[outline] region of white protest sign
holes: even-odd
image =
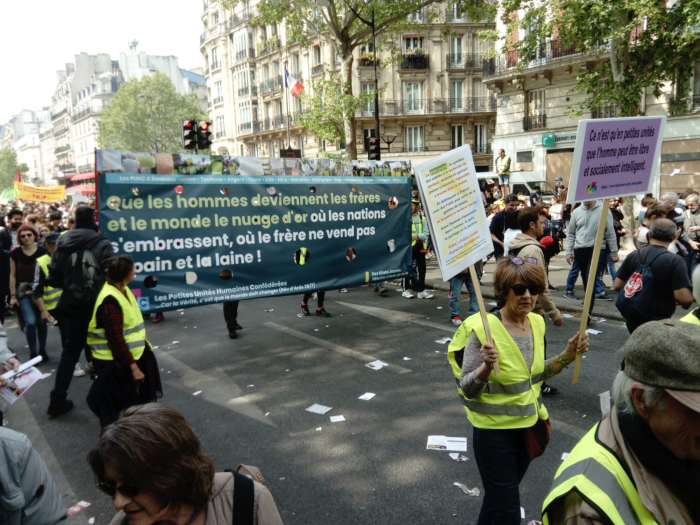
[[[493,246],[472,157],[470,146],[466,145],[441,155],[414,168],[429,225],[436,254],[444,281],[448,280],[493,252]]]
[[[579,124],[572,168],[569,184],[568,203],[633,195],[650,192],[654,175],[658,170],[666,116],[645,116],[603,119],[581,120]]]

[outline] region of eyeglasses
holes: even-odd
[[[522,257],[511,257],[510,260],[514,265],[520,266],[524,264],[526,262],[530,264],[538,264],[538,260],[536,258],[532,257],[520,258]]]
[[[31,237],[35,236],[31,233],[26,233],[28,234],[20,234],[20,238],[25,238]]]
[[[515,295],[520,296],[524,295],[525,291],[529,291],[532,296],[541,294],[543,290],[539,285],[533,284],[528,286],[521,284],[516,284],[511,287]]]
[[[114,496],[118,490],[123,496],[129,498],[133,498],[140,493],[140,489],[136,486],[123,484],[119,486],[117,486],[114,484],[102,482],[98,482],[96,485],[99,490],[110,497],[114,497]]]

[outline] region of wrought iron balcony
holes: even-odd
[[[282,85],[282,79],[281,74],[277,76],[272,78],[268,80],[261,82],[260,86],[260,90],[263,94],[281,89]]]
[[[426,22],[426,17],[422,10],[420,10],[413,13],[410,13],[407,17],[410,22],[418,23],[422,23]]]
[[[377,66],[378,68],[380,59],[366,56],[361,56],[359,59],[358,63],[358,67],[374,67],[376,61]]]
[[[408,54],[402,55],[401,70],[418,70],[429,69],[429,55],[425,54],[419,54],[416,53],[412,54]]]
[[[446,54],[446,69],[483,69],[484,59],[479,53],[469,53],[467,54]]]
[[[476,145],[472,145],[472,153],[475,154],[479,154],[490,155],[493,153],[492,148],[490,144],[478,144]]]
[[[526,131],[534,129],[546,129],[546,114],[543,113],[538,115],[530,116],[523,117],[523,130]]]
[[[258,15],[258,10],[255,8],[249,8],[242,11],[234,12],[232,16],[228,19],[227,24],[227,29],[230,30],[236,26],[244,22],[251,20]]]
[[[278,50],[281,46],[280,42],[278,38],[271,38],[264,41],[259,41],[257,47],[257,52],[258,56]]]
[[[101,114],[102,112],[101,108],[98,109],[89,107],[72,116],[72,121],[74,122],[79,120],[89,115],[96,114]]]
[[[238,126],[238,132],[242,135],[254,133],[261,131],[261,122],[256,120],[248,123],[243,123]]]
[[[220,96],[213,99],[213,105],[217,106],[215,105],[223,104],[224,99],[223,96]]]
[[[465,22],[468,20],[466,14],[462,13],[457,9],[451,8],[453,9],[445,9],[445,18],[447,23],[456,21],[461,22]]]
[[[77,168],[78,173],[81,173],[94,172],[94,165],[92,164],[87,164]]]
[[[688,114],[693,113],[700,110],[700,95],[696,95],[691,97],[673,97],[669,98],[669,114],[672,116]]]
[[[57,155],[71,150],[72,149],[70,145],[65,145],[67,146],[63,146],[56,148],[55,147],[54,153]]]
[[[236,62],[240,62],[247,59],[247,58],[251,58],[251,59],[255,57],[255,53],[254,49],[246,49],[248,50],[244,50],[238,51],[235,55],[235,60]]]
[[[62,110],[57,113],[53,113],[51,116],[52,120],[56,120],[58,119],[67,113],[67,108]]]
[[[59,137],[65,134],[70,130],[68,129],[70,128],[66,127],[54,131],[54,137]]]
[[[495,97],[488,96],[486,97],[476,97],[432,99],[386,100],[380,102],[379,111],[380,116],[420,114],[478,113],[483,112],[496,112],[497,106]],[[355,117],[372,117],[374,113],[374,107],[373,102],[356,111]]]
[[[58,166],[59,170],[63,172],[70,171],[75,169],[75,165],[72,163],[68,163],[66,164],[62,164]]]
[[[322,63],[316,65],[311,68],[311,75],[314,76],[320,74],[324,72],[324,66],[326,66]]]
[[[591,112],[591,118],[593,119],[612,118],[617,116],[617,108],[611,104],[606,106],[602,106],[594,108]]]

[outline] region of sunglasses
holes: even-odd
[[[520,257],[511,257],[510,259],[512,263],[518,266],[522,265],[526,262],[530,264],[535,264],[535,266],[538,262],[537,258],[531,257],[522,258]]]
[[[136,486],[123,484],[119,486],[110,483],[98,482],[96,485],[99,490],[110,497],[114,497],[117,491],[127,498],[133,498],[140,493],[140,489]]]
[[[22,234],[21,233],[20,238],[26,238],[35,236],[31,233],[27,233],[29,234]]]
[[[543,290],[540,286],[535,284],[527,286],[522,284],[516,284],[511,287],[515,295],[520,296],[524,295],[525,291],[529,291],[532,296],[541,294]]]

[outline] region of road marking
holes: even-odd
[[[13,421],[18,421],[20,427],[16,431],[24,433],[31,441],[34,449],[44,461],[56,485],[66,507],[72,505],[78,501],[72,488],[64,472],[56,458],[28,404],[25,397],[21,397],[12,407],[10,414]],[[66,521],[60,521],[65,525],[75,525],[88,523],[88,516],[85,512],[67,517]],[[88,468],[86,463],[83,467]]]
[[[242,415],[276,428],[276,424],[269,417],[265,417],[264,412],[256,406],[253,400],[257,394],[245,395],[244,391],[227,375],[223,371],[216,369],[206,373],[195,370],[169,353],[159,352],[157,356],[160,367],[176,373],[178,377],[169,380],[170,374],[161,374],[161,380],[169,386],[177,389],[187,394],[191,394],[197,390],[203,391],[196,399],[206,401],[234,411]]]
[[[338,304],[372,316],[392,324],[408,323],[412,323],[433,328],[440,330],[446,331],[451,334],[454,333],[451,327],[432,322],[426,320],[424,314],[416,314],[389,309],[336,301],[334,301]]]
[[[276,330],[341,354],[358,360],[367,363],[379,359],[379,358],[321,339],[295,330],[285,326],[272,322],[268,322],[264,325]],[[399,374],[404,374],[412,372],[412,370],[395,365],[389,364],[386,370]]]

